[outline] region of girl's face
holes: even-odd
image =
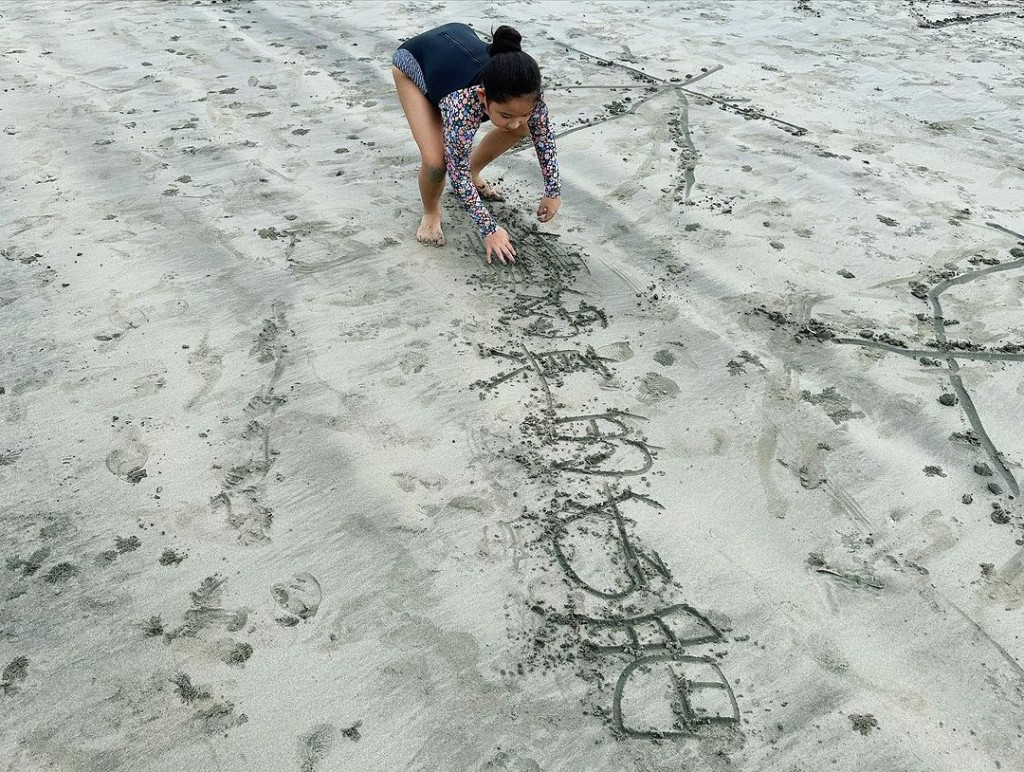
[[[496,128],[508,131],[516,131],[525,126],[536,106],[537,96],[514,97],[504,102],[489,102],[483,90],[479,89],[478,94],[485,111]]]

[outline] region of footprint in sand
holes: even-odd
[[[665,399],[674,397],[679,394],[680,388],[673,380],[654,372],[650,372],[641,380],[638,398],[648,405]]]
[[[335,727],[328,723],[323,723],[313,726],[310,731],[299,738],[298,747],[299,768],[301,772],[316,772],[316,771],[335,745],[338,733]]]
[[[109,314],[111,325],[106,329],[97,333],[93,337],[97,340],[104,342],[119,340],[131,330],[143,326],[149,319],[145,312],[139,309],[127,309],[123,311],[115,311]]]
[[[142,440],[142,434],[138,427],[132,426],[124,426],[119,433],[117,445],[108,455],[106,459],[106,466],[111,473],[130,483],[135,484],[148,475],[144,467],[149,455],[149,448]]]
[[[318,611],[322,598],[322,590],[318,581],[311,573],[301,572],[294,575],[289,581],[276,584],[270,589],[276,604],[288,614],[277,618],[277,622],[284,626],[293,626],[302,621],[306,621],[314,617]]]
[[[604,346],[598,350],[598,354],[615,362],[622,362],[630,359],[635,355],[628,341],[621,341]]]

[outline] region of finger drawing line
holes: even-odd
[[[477,381],[473,385],[479,388],[490,389],[520,374],[532,371],[543,379],[587,370],[596,372],[606,379],[611,378],[611,373],[603,362],[613,361],[598,355],[592,347],[588,346],[585,350],[569,349],[540,352],[534,353],[522,345],[523,353],[503,351],[485,346],[481,350],[482,356],[496,356],[526,364],[510,372],[500,374],[486,381]]]
[[[596,618],[578,614],[571,615],[566,622],[582,627],[590,636],[586,643],[592,655],[623,655],[635,658],[620,674],[613,696],[613,720],[616,730],[629,737],[651,739],[696,736],[698,728],[711,724],[735,724],[739,722],[739,710],[734,691],[718,665],[710,656],[683,655],[685,648],[724,642],[723,635],[708,618],[687,604],[675,604],[653,613],[628,617]],[[672,686],[672,697],[668,698],[675,721],[674,727],[657,729],[632,726],[622,704],[630,700],[627,691],[636,670],[648,673],[660,667],[663,672],[651,674],[660,676]],[[611,637],[626,638],[626,642],[619,644],[596,643]],[[694,672],[704,674],[704,679],[688,678]],[[711,696],[706,704],[701,698]]]
[[[738,724],[740,716],[735,694],[717,663],[710,658],[668,654],[642,657],[628,664],[618,679],[613,698],[613,720],[617,729],[627,737],[647,739],[673,739],[699,736],[698,728],[715,724]],[[637,681],[652,679],[656,675],[667,676],[673,688],[673,699],[668,699],[668,705],[675,716],[675,725],[670,729],[654,729],[631,726],[624,714],[623,703],[628,700],[630,685]],[[702,700],[710,696],[709,705],[702,704]],[[695,671],[698,675],[697,679],[688,676]]]
[[[616,411],[600,414],[558,418],[542,428],[541,434],[555,449],[569,445],[577,454],[572,460],[554,460],[551,465],[558,470],[587,475],[614,477],[625,477],[643,475],[652,468],[657,448],[648,444],[645,440],[631,438],[632,431],[619,416],[629,415]],[[563,434],[557,431],[573,424],[582,425],[583,433]],[[611,424],[613,432],[605,432],[601,427],[606,423]],[[638,416],[631,417],[647,420]]]
[[[618,505],[626,501],[637,500],[662,511],[664,507],[653,500],[627,490],[615,497],[607,490],[605,503],[595,505],[588,505],[572,501],[566,502],[565,507],[573,512],[568,517],[555,519],[552,543],[556,558],[566,575],[586,591],[598,597],[609,600],[620,600],[649,587],[652,579],[657,577],[670,584],[673,576],[656,551],[647,552],[635,544],[627,529],[627,520]],[[574,567],[575,548],[565,543],[571,538],[581,542],[587,536],[596,536],[608,547],[612,564],[619,564],[621,574],[614,579],[620,589],[601,589],[582,577]],[[595,531],[595,519],[607,528],[606,532]]]
[[[575,309],[566,309],[562,294],[575,292],[568,289],[554,289],[542,296],[536,296],[517,294],[511,307],[506,309],[502,321],[512,318],[521,319],[534,318],[522,331],[532,337],[566,339],[577,336],[581,332],[596,325],[606,329],[608,322],[607,316],[603,310],[581,299]],[[556,321],[564,324],[563,328],[556,327]]]
[[[724,640],[721,632],[712,624],[708,618],[687,604],[672,605],[653,613],[629,617],[623,616],[597,618],[576,614],[570,616],[566,621],[582,627],[590,636],[588,643],[590,650],[597,654],[623,654],[632,655],[678,653],[685,648]],[[626,643],[612,645],[593,642],[614,637],[626,637]]]
[[[574,434],[557,434],[553,428],[550,437],[555,440],[616,439],[627,437],[632,431],[623,419],[629,419],[647,421],[646,417],[618,410],[611,410],[600,414],[580,415],[561,417],[554,420],[555,425],[560,428],[567,425],[578,424],[584,424],[584,435]],[[600,429],[599,421],[610,423],[619,431],[612,433]]]

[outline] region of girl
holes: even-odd
[[[545,193],[536,212],[540,222],[549,222],[560,207],[560,180],[555,146],[547,109],[541,95],[541,78],[537,61],[521,50],[521,35],[510,26],[501,26],[493,33],[493,41],[488,47],[467,24],[451,23],[429,30],[403,43],[394,55],[392,68],[398,95],[423,160],[418,179],[424,214],[416,236],[420,242],[444,246],[439,203],[447,171],[454,191],[480,231],[486,247],[486,259],[489,264],[493,253],[501,263],[514,262],[515,251],[504,228],[497,226],[480,199],[501,200],[501,191],[482,180],[481,170],[528,134],[533,138],[545,183]],[[477,130],[488,119],[494,126],[474,149],[472,145]]]

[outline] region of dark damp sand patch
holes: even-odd
[[[680,392],[680,388],[676,382],[669,378],[654,372],[649,372],[640,380],[640,400],[648,404],[677,396]]]
[[[162,552],[158,561],[161,566],[176,566],[178,565],[187,558],[187,554],[178,552],[176,549],[168,548]]]
[[[17,656],[6,665],[0,677],[0,692],[5,696],[12,696],[20,690],[19,684],[27,679],[29,662],[28,658],[24,656]]]
[[[141,545],[141,539],[137,536],[133,535],[129,537],[116,537],[115,540],[116,549],[119,554],[124,554],[132,552],[138,549]]]
[[[838,426],[846,421],[866,417],[863,412],[852,410],[852,401],[838,392],[835,387],[829,386],[816,395],[807,390],[802,390],[801,398],[808,403],[821,407],[832,421]]]
[[[191,677],[184,673],[179,673],[169,680],[175,685],[176,691],[183,704],[190,704],[199,700],[207,699],[211,696],[208,690],[195,686],[192,682]]]
[[[666,367],[674,364],[675,360],[675,354],[667,349],[661,349],[653,357],[656,362]]]
[[[80,574],[80,569],[76,566],[68,562],[61,562],[53,567],[43,575],[43,580],[50,584],[60,584],[70,580]]]
[[[23,559],[17,556],[6,558],[6,564],[7,570],[20,571],[23,577],[29,577],[34,575],[42,567],[43,563],[49,556],[52,551],[47,547],[43,547],[38,549],[27,558]]]
[[[163,623],[160,615],[154,615],[142,623],[141,627],[144,637],[157,637],[163,635],[165,631]]]
[[[952,443],[966,446],[974,448],[980,448],[980,440],[974,432],[970,430],[963,432],[954,432],[950,434],[949,439]]]
[[[0,453],[0,466],[11,466],[19,459],[22,454],[22,450],[6,450]]]
[[[746,350],[741,350],[738,355],[728,362],[726,366],[731,375],[739,375],[747,372],[746,365],[751,364],[765,371],[766,369],[758,356]]]
[[[169,679],[174,685],[176,694],[184,705],[202,705],[193,715],[193,719],[202,731],[208,734],[221,734],[248,721],[248,717],[243,713],[236,713],[234,704],[228,701],[214,701],[212,693],[207,688],[195,685],[188,674],[182,672]],[[210,701],[208,705],[201,704]]]
[[[243,666],[251,657],[254,652],[253,646],[244,642],[229,644],[229,648],[223,655],[222,660],[227,664],[233,666]]]
[[[357,741],[361,739],[361,733],[359,728],[362,726],[362,720],[358,720],[354,724],[347,728],[342,730],[341,734],[347,739],[353,741]]]
[[[871,714],[849,714],[848,717],[854,730],[865,736],[869,735],[872,731],[879,728],[878,720]]]

